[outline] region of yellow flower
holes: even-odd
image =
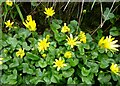
[[[46,54],[42,54],[42,56],[44,59],[47,55]]]
[[[49,39],[50,37],[50,35],[48,35],[47,34],[46,39]]]
[[[120,69],[117,64],[112,63],[111,67],[110,65],[110,70],[114,73],[118,75],[120,75],[119,72],[120,74]]]
[[[58,71],[65,66],[66,66],[68,65],[64,64],[64,59],[63,61],[60,57],[59,60],[55,59],[55,62],[52,62],[56,64],[52,67],[57,67],[57,71]]]
[[[69,58],[73,57],[72,56],[72,53],[70,51],[66,51],[68,52],[65,52],[64,57]]]
[[[4,59],[2,58],[0,58],[0,65],[4,64],[3,63],[2,60]]]
[[[70,28],[68,28],[68,25],[67,27],[65,22],[64,25],[62,28],[61,32],[66,33],[66,32],[70,32]]]
[[[6,27],[12,28],[12,26],[14,22],[11,22],[11,24],[9,19],[7,22],[5,22]]]
[[[67,44],[71,46],[72,49],[75,45],[78,45],[76,44],[81,42],[75,41],[78,39],[78,37],[74,38],[73,37],[71,33],[69,38],[67,35],[68,40],[67,38]]]
[[[24,20],[26,21],[22,23],[31,31],[36,31],[36,25],[35,20],[32,20],[32,16],[30,15],[27,16],[27,20]]]
[[[118,42],[118,40],[114,40],[115,38],[112,38],[111,36],[108,37],[108,36],[104,39],[104,37],[101,38],[98,44],[99,46],[110,50],[116,50],[116,51],[120,51],[117,49],[117,47],[120,47],[120,45],[116,44],[114,44]],[[114,40],[114,41],[113,41]]]
[[[98,45],[101,47],[105,46],[104,45],[104,37],[103,37],[99,40]]]
[[[9,6],[12,6],[13,4],[14,3],[10,0],[6,0],[6,4]]]
[[[52,17],[55,13],[53,9],[53,7],[49,8],[45,8],[45,12],[43,12],[47,15],[47,19],[50,15]]]
[[[85,33],[81,31],[79,36],[80,42],[86,43],[86,37]]]
[[[38,50],[41,51],[47,50],[47,47],[49,47],[50,42],[47,43],[47,39],[44,38],[42,41],[41,39],[39,43],[38,41]]]
[[[22,48],[20,48],[19,51],[16,52],[16,55],[17,57],[20,56],[20,58],[23,58],[24,54],[25,56],[24,49],[22,51]]]

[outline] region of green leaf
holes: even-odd
[[[62,20],[54,19],[51,21],[57,24],[62,24]]]
[[[98,52],[97,51],[93,51],[91,52],[92,56],[92,60],[93,59],[97,58],[98,54]]]
[[[82,77],[82,81],[86,83],[87,84],[92,84],[89,78],[86,77]]]
[[[86,66],[87,65],[90,69],[91,67],[91,71],[89,72],[93,73],[97,73],[99,68],[98,64],[97,64],[93,62],[87,62]]]
[[[23,41],[22,46],[25,50],[30,50],[30,48],[25,41],[24,43]]]
[[[110,35],[115,36],[119,36],[120,34],[120,29],[119,29],[116,27],[112,27],[110,30]]]
[[[15,69],[14,68],[13,73],[14,75],[17,76],[17,70]],[[17,78],[18,77],[16,77],[16,78]]]
[[[105,84],[109,82],[111,78],[112,77],[108,74],[104,75],[106,74],[103,72],[102,73],[100,72],[98,76],[98,79],[101,84]]]
[[[108,20],[114,18],[114,14],[112,13],[110,13],[110,9],[108,8],[107,7],[103,14],[104,18],[104,20]]]
[[[78,47],[80,54],[80,55],[84,55],[85,54],[84,49],[84,48],[83,44],[79,44]]]
[[[82,66],[82,71],[81,72],[83,76],[88,76],[90,72],[91,69],[88,70],[83,67]]]
[[[53,21],[52,22],[53,27],[57,29],[61,28],[61,26]]]
[[[59,42],[60,42],[66,39],[66,35],[62,33],[58,33],[60,34],[55,34],[55,39]]]
[[[73,72],[74,74],[74,70],[75,69],[71,68],[67,70],[62,72],[64,78],[65,77],[66,78],[72,76]]]
[[[37,42],[38,41],[34,38],[29,37],[28,40],[32,45],[33,47]]]
[[[11,60],[12,57],[10,56],[8,56],[4,58],[3,61],[3,62],[7,62],[7,61]]]
[[[9,84],[16,84],[17,82],[17,70],[15,68],[13,71],[13,74],[12,74],[7,77],[7,82],[8,80]]]
[[[17,80],[11,79],[9,80],[9,84],[16,84],[17,82]]]
[[[87,42],[91,42],[93,40],[90,34],[88,33],[86,33],[86,40]]]
[[[2,48],[2,40],[0,40],[0,51]]]
[[[38,62],[39,66],[42,68],[46,67],[47,66],[47,62],[45,61],[41,58]]]
[[[37,84],[40,82],[44,82],[45,81],[41,80],[41,77],[34,77],[31,79],[30,80],[31,83],[36,85]]]
[[[7,42],[2,40],[1,43],[2,46],[4,47],[8,46]]]
[[[56,50],[54,46],[49,46],[49,51],[51,55],[55,55],[56,54]]]
[[[53,41],[49,44],[52,45],[53,47],[57,47],[57,43],[54,41]]]
[[[72,77],[69,77],[67,81],[67,84],[73,84],[73,82]]]
[[[85,76],[80,77],[82,78],[82,82],[84,82],[86,84],[92,84],[93,78],[93,74],[89,74],[91,75]]]
[[[41,68],[37,68],[36,70],[36,74],[35,72],[36,76],[42,76],[43,74],[40,69]]]
[[[103,34],[102,28],[101,30],[100,28],[97,32],[97,35],[96,40],[100,40],[98,39],[102,38]]]
[[[4,70],[8,69],[8,66],[6,64],[2,64],[1,66],[0,64],[0,70],[5,69]],[[1,68],[2,68],[3,69],[1,69]]]
[[[71,34],[72,33],[75,32],[76,29],[80,27],[78,27],[78,22],[75,20],[70,21],[70,24],[68,26],[70,29]]]
[[[1,77],[1,81],[0,79],[1,83],[6,84],[8,83],[7,79],[8,75],[6,74],[7,75],[3,74]]]
[[[12,46],[14,49],[18,43],[17,39],[16,38],[8,37],[9,38],[5,41]]]
[[[17,74],[12,74],[10,75],[9,75],[7,79],[8,81],[12,79],[17,79]]]
[[[57,83],[57,80],[55,76],[53,75],[52,74],[51,81],[51,82],[56,83]]]
[[[67,66],[63,67],[62,70],[67,70],[71,68],[70,64],[66,63]]]
[[[54,23],[49,25],[51,26],[50,27],[54,33],[55,39],[59,42],[60,42],[66,39],[66,35],[62,33],[59,33],[57,29],[57,28],[61,28],[59,26],[55,26]]]
[[[33,60],[39,60],[40,58],[38,55],[30,53],[31,52],[27,52],[26,55],[27,58]]]
[[[90,49],[90,48],[89,44],[85,43],[86,44],[83,44],[85,49]]]
[[[107,54],[109,57],[113,57],[113,53],[110,51],[108,51]]]
[[[109,65],[109,61],[106,59],[102,59],[100,63],[100,68],[103,68],[104,69],[108,67]]]
[[[71,66],[74,67],[79,63],[79,61],[76,57],[75,59],[69,59],[70,63]]]
[[[23,38],[24,39],[30,36],[31,34],[32,33],[28,30],[23,28],[20,28],[18,32],[18,36]]]
[[[89,45],[90,45],[90,49],[93,50],[95,47],[96,49],[96,43],[94,42],[90,42]]]
[[[9,67],[11,68],[19,66],[19,59],[18,58],[14,58],[13,61],[14,62],[10,64]]]
[[[45,84],[50,84],[51,82],[51,81],[47,76],[42,79],[47,83]]]
[[[115,81],[117,81],[119,76],[113,73],[111,73],[112,79]]]
[[[33,74],[33,70],[29,68],[28,64],[26,63],[22,63],[23,67],[23,73]]]
[[[97,50],[101,53],[104,53],[105,49],[101,48],[100,48]]]
[[[70,24],[68,24],[69,29],[70,27],[70,31],[71,33],[75,32],[75,31],[74,27]]]

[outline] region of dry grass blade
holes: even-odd
[[[63,10],[64,12],[67,7],[70,1],[71,0],[69,0],[64,8],[65,9]]]
[[[102,27],[106,21],[105,19],[97,28],[98,29],[95,29],[91,35],[93,35],[99,28],[103,28]],[[107,19],[109,15],[112,10],[113,7],[116,1],[117,0],[114,0],[112,5],[106,17]]]
[[[93,5],[92,3],[91,10],[92,10],[96,1],[97,0],[94,0]]]
[[[79,25],[81,24],[81,20],[80,22],[83,10],[84,0],[82,0],[81,11],[80,12],[79,21]]]

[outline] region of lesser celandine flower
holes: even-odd
[[[77,46],[77,43],[81,43],[77,41],[78,37],[74,38],[73,39],[73,35],[71,33],[69,38],[67,35],[68,40],[67,38],[67,44],[71,46],[72,49],[76,44]]]
[[[47,49],[49,46],[50,42],[47,42],[47,39],[43,38],[45,39],[39,41],[38,44],[38,50],[41,51],[47,50]]]
[[[52,62],[56,64],[52,67],[57,67],[57,71],[58,71],[65,66],[66,66],[68,65],[64,64],[64,59],[63,61],[60,57],[59,60],[55,59],[55,62]]]
[[[106,49],[109,49],[109,50],[115,50],[115,51],[119,51],[117,48],[117,47],[120,47],[120,45],[117,44],[114,44],[118,42],[118,40],[114,40],[115,38],[112,38],[112,36],[109,36],[109,37],[108,36],[104,39],[104,37],[101,38],[98,44],[101,47]],[[114,40],[114,41],[113,41]]]
[[[50,37],[50,35],[46,35],[46,39],[49,39]]]
[[[66,33],[66,32],[70,32],[70,29],[67,25],[66,27],[66,23],[64,23],[64,27],[63,25],[61,32]]]
[[[3,63],[2,60],[4,59],[2,58],[0,58],[0,65],[4,64]]]
[[[19,51],[16,52],[16,56],[19,57],[20,55],[20,58],[23,58],[24,54],[25,56],[24,48],[23,51],[21,47],[19,50]]]
[[[86,36],[84,32],[82,31],[81,30],[79,36],[80,42],[86,43]]]
[[[12,26],[14,22],[10,22],[10,20],[6,21],[8,22],[5,22],[6,27],[12,28]]]
[[[42,56],[44,59],[47,55],[46,54],[42,54]]]
[[[49,7],[51,8],[45,8],[45,12],[43,12],[47,15],[47,19],[50,15],[52,17],[55,13],[53,9],[53,7]]]
[[[70,51],[66,51],[68,52],[65,52],[64,57],[69,58],[73,57],[72,56],[72,53]]]
[[[14,3],[10,0],[6,0],[6,4],[9,6],[12,6],[13,4]]]
[[[120,67],[116,64],[112,63],[111,67],[110,65],[110,70],[114,73],[118,75],[120,75]]]
[[[26,19],[24,23],[23,21],[23,23],[26,27],[27,28],[31,31],[36,31],[37,27],[36,29],[36,25],[35,20],[32,20],[32,16],[30,15],[28,15],[27,17],[27,21]]]

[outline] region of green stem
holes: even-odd
[[[24,21],[24,19],[20,9],[18,5],[16,3],[15,5],[17,10],[22,21],[23,23]]]

